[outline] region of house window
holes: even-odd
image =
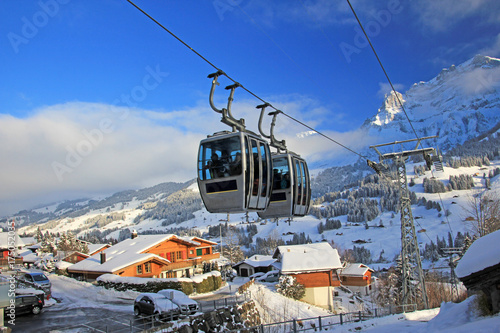
[[[175,262],[176,260],[175,252],[170,252],[170,256],[172,261]]]
[[[147,262],[149,263],[145,263],[144,265],[144,269],[146,273],[151,273],[151,263]]]
[[[189,254],[192,255],[194,254],[194,250],[190,250]]]
[[[177,259],[180,260],[182,259],[182,251],[177,251]]]
[[[138,265],[137,268],[137,273],[138,275],[143,274],[143,269],[142,265]]]

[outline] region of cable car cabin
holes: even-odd
[[[305,216],[308,212],[311,198],[310,179],[306,161],[299,156],[293,153],[272,154],[273,174],[273,184],[271,197],[269,207],[263,212],[258,212],[258,215],[262,218],[289,217],[294,216]]]
[[[248,211],[264,211],[269,203],[271,191],[271,178],[272,162],[268,143],[256,135],[249,132],[229,132],[225,131],[217,133],[201,141],[198,156],[198,185],[202,199],[207,210],[212,213],[240,213]]]

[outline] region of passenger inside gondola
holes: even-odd
[[[219,160],[219,156],[215,153],[213,153],[211,157],[211,160],[208,161],[206,167],[205,165],[204,169],[209,169],[211,178],[217,178],[224,177],[224,168],[223,164],[221,160]]]
[[[234,160],[230,165],[230,173],[232,176],[236,175],[240,175],[242,171],[241,157],[241,153],[237,152]]]

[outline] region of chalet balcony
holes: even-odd
[[[4,271],[6,269],[4,268],[9,268],[9,264],[18,265],[23,265],[23,259],[21,258],[10,259],[6,258],[0,258],[0,267],[2,267]]]
[[[182,261],[173,262],[167,266],[167,270],[176,270],[185,268],[189,268],[201,264],[206,261],[220,258],[220,253],[215,253],[211,254],[208,254],[201,257],[197,257],[195,258]]]

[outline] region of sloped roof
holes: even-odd
[[[500,246],[497,245],[500,243],[500,230],[499,230],[482,237],[476,240],[469,248],[459,262],[455,270],[456,275],[460,278],[462,278],[481,271],[487,268],[500,264]]]
[[[73,265],[68,269],[71,271],[82,271],[103,272],[112,273],[135,263],[144,261],[155,258],[169,264],[171,262],[155,254],[141,253],[160,243],[176,236],[172,234],[168,234],[166,235],[140,235],[133,239],[127,239],[103,251],[106,255],[106,261],[102,264],[100,263],[101,253],[98,253],[80,262]]]
[[[327,242],[320,242],[318,243],[299,245],[279,246],[272,257],[276,259],[280,258],[281,266],[281,272],[284,274],[306,272],[322,271],[342,268],[339,255],[337,250],[332,248]]]
[[[21,238],[17,235],[17,232],[14,236],[14,239],[10,238],[9,237],[9,233],[7,232],[0,232],[0,248],[6,249],[13,245],[18,248],[20,247],[24,247],[25,245]],[[15,240],[14,241],[14,242],[11,241]]]
[[[244,263],[249,265],[253,267],[268,267],[272,265],[276,260],[277,259],[273,259],[273,257],[269,255],[264,255],[256,254],[249,258],[243,260],[232,266],[237,266],[242,264]]]
[[[88,250],[88,254],[93,254],[98,251],[105,247],[109,246],[109,244],[93,244],[89,243],[87,244]]]
[[[368,271],[369,271],[373,272],[374,271],[367,266],[363,264],[359,263],[350,263],[342,270],[341,275],[350,276],[364,276],[364,274]]]

